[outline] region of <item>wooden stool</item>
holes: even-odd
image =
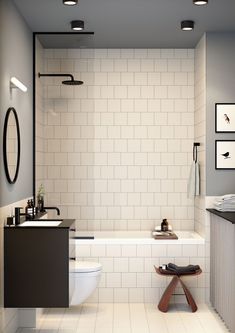
[[[181,276],[193,276],[198,275],[202,273],[202,272],[201,268],[194,273],[190,273],[178,274],[173,272],[169,270],[164,270],[159,267],[154,266],[157,273],[161,275],[170,276],[172,275],[173,277],[171,281],[168,286],[164,292],[158,305],[158,309],[163,312],[167,312],[168,310],[170,299],[178,283],[180,282],[187,300],[188,304],[191,308],[193,313],[197,311],[197,306],[191,294],[186,286],[181,279]]]

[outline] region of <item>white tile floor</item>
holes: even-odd
[[[207,305],[199,305],[199,310],[195,313],[191,313],[186,305],[172,305],[169,313],[162,313],[157,309],[155,304],[131,303],[101,303],[99,304],[84,304],[80,306],[67,309],[51,309],[46,311],[39,321],[37,329],[19,329],[16,333],[109,333],[193,333],[221,333],[228,332],[224,324],[214,311],[210,309]]]

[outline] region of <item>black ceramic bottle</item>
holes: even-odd
[[[164,231],[162,232],[168,231],[168,223],[167,219],[163,219],[162,223],[161,224],[161,231]]]

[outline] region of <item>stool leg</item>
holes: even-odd
[[[190,292],[186,286],[181,279],[180,277],[179,279],[183,289],[188,303],[192,310],[192,312],[196,312],[197,310],[197,306]]]
[[[172,295],[178,283],[179,278],[177,277],[179,276],[174,276],[168,286],[164,292],[158,305],[158,309],[163,312],[167,312],[169,306],[169,302]]]

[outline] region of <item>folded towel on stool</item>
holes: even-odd
[[[183,273],[184,273],[191,272],[189,273],[195,272],[200,269],[200,266],[198,265],[179,266],[176,265],[172,263],[170,263],[167,265],[167,269],[173,272],[180,273],[178,274]]]

